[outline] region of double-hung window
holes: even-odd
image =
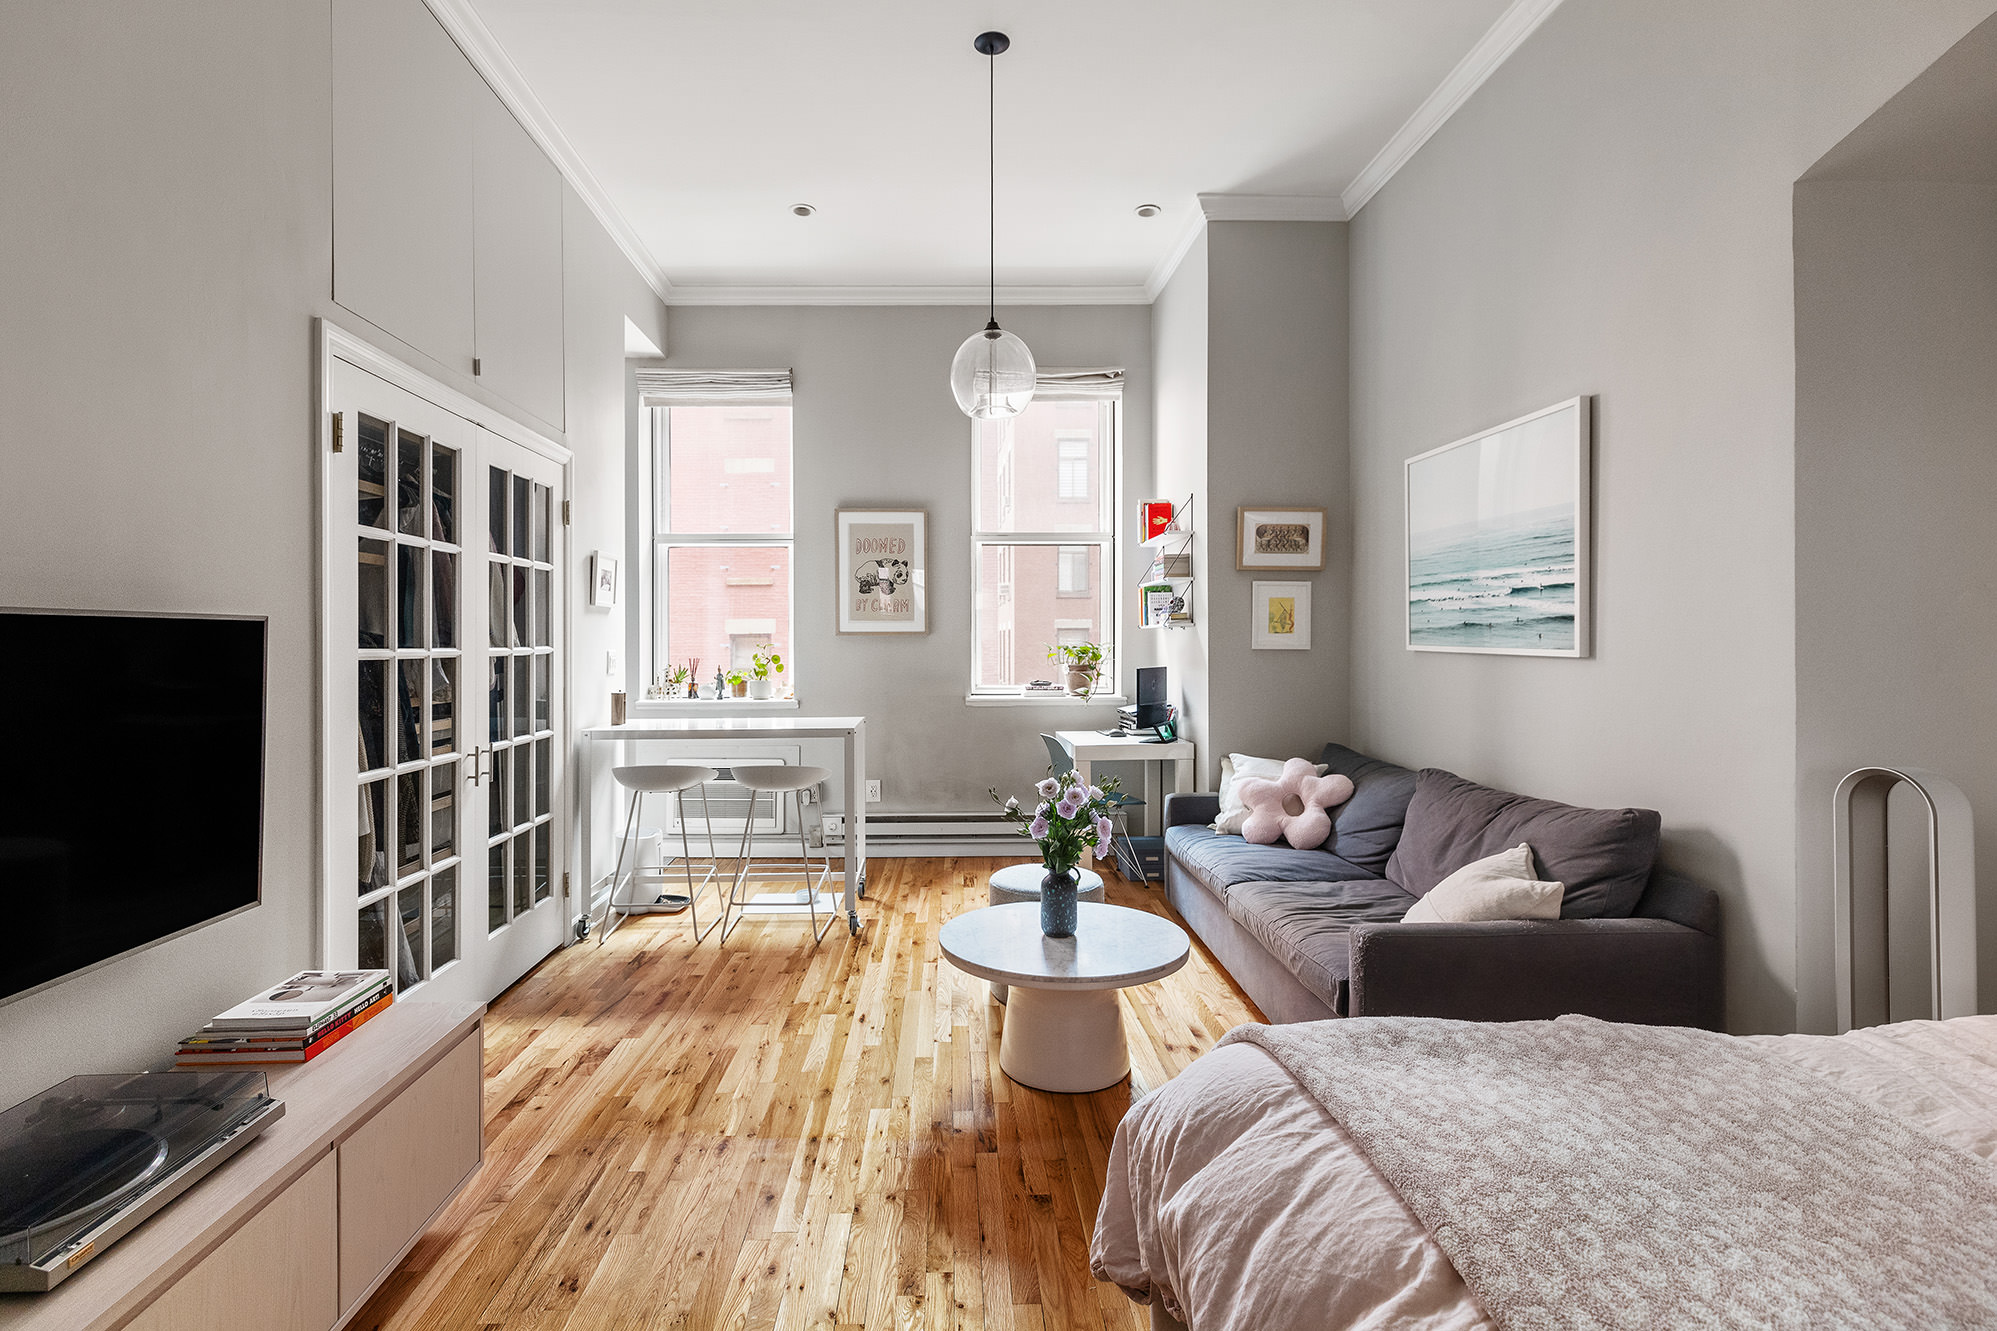
[[[640,370],[639,384],[651,445],[653,551],[651,660],[654,674],[687,664],[704,686],[720,671],[747,670],[758,647],[774,647],[787,664],[781,684],[793,686],[793,514],[791,408],[788,373]]]
[[[1121,373],[1117,371],[1045,371],[1033,402],[1016,418],[974,421],[974,581],[976,592],[972,694],[1015,694],[1028,682],[1062,678],[1047,656],[1049,647],[1094,641],[1114,656],[1116,547],[1115,518]]]

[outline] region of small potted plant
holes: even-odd
[[[1045,936],[1060,938],[1073,936],[1078,918],[1079,862],[1085,851],[1100,856],[1108,852],[1112,828],[1108,796],[1119,788],[1116,777],[1105,778],[1098,785],[1085,785],[1073,771],[1043,779],[1035,788],[1040,800],[1030,814],[1013,796],[1002,800],[995,789],[987,790],[1007,820],[1019,825],[1019,834],[1035,840],[1047,871],[1041,886],[1041,923]]]
[[[1062,644],[1048,647],[1048,659],[1064,667],[1066,671],[1066,686],[1070,694],[1086,700],[1092,695],[1098,685],[1105,659],[1104,649],[1098,644],[1087,642],[1078,644]]]
[[[687,696],[691,670],[687,665],[678,665],[671,668],[665,675],[665,692],[668,697],[678,697]]]
[[[741,698],[747,696],[748,676],[739,669],[727,671],[725,678],[732,697]]]
[[[762,644],[755,649],[752,658],[750,677],[750,697],[758,699],[767,699],[773,696],[774,684],[771,675],[783,675],[785,668],[783,660],[771,644]]]

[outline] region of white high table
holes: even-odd
[[[999,1056],[1000,1067],[1013,1081],[1045,1091],[1079,1093],[1105,1089],[1129,1074],[1129,1058],[1116,991],[1162,978],[1184,967],[1189,957],[1189,936],[1169,919],[1148,912],[1103,904],[1079,903],[1075,935],[1060,940],[1041,933],[1039,903],[1016,903],[977,909],[947,921],[938,932],[939,949],[952,964],[966,973],[1010,986]]]
[[[859,932],[857,901],[864,892],[865,858],[865,718],[861,716],[827,717],[774,717],[734,715],[708,718],[692,716],[636,720],[623,725],[590,727],[581,733],[585,745],[652,740],[744,740],[836,738],[843,741],[844,828],[845,832],[843,901],[851,935]],[[594,771],[593,765],[582,780],[581,860],[593,896],[594,874],[590,843],[593,827]]]

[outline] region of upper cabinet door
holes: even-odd
[[[562,249],[562,181],[557,170],[491,90],[480,81],[474,120],[475,333],[481,383],[560,431],[564,426],[564,315]]]
[[[491,92],[421,0],[341,0],[333,6],[334,64],[334,298],[340,305],[433,357],[454,373],[470,375],[474,354],[474,121]]]

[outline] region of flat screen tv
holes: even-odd
[[[0,937],[0,1002],[259,903],[264,755],[266,623],[262,619],[0,610],[0,701],[11,721],[0,737],[0,898],[7,927]]]

